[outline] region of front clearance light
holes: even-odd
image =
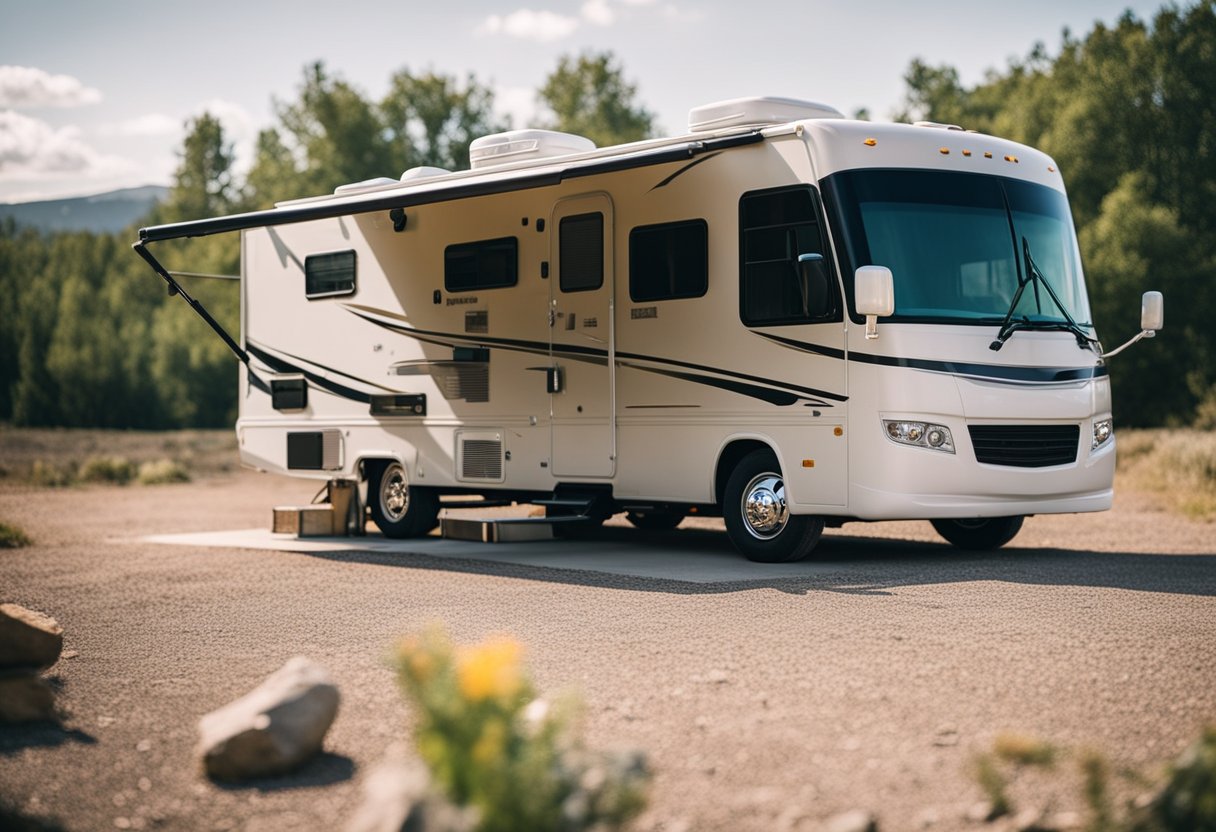
[[[883,420],[884,428],[889,439],[900,444],[922,447],[949,453],[955,452],[952,436],[949,428],[938,424],[898,420]]]
[[[1109,419],[1104,420],[1098,420],[1093,423],[1093,433],[1091,450],[1095,450],[1103,445],[1113,437],[1113,422]]]

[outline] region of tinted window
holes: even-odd
[[[603,216],[600,212],[564,217],[559,223],[559,277],[560,289],[565,293],[598,289],[603,283]]]
[[[749,325],[792,324],[829,319],[834,313],[834,302],[824,304],[822,287],[809,286],[798,266],[798,255],[814,253],[827,256],[811,190],[800,188],[745,194],[740,201],[740,299],[742,320]]]
[[[513,286],[517,283],[518,245],[515,236],[448,246],[445,250],[445,288],[450,292],[457,292]]]
[[[629,243],[630,271],[629,283],[631,299],[636,302],[698,297],[707,293],[708,245],[707,224],[703,219],[640,227],[631,230]]]
[[[314,298],[353,294],[355,290],[356,256],[354,251],[339,252],[311,255],[305,258],[305,288],[307,298]]]

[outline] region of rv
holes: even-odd
[[[555,530],[593,527],[618,511],[642,529],[672,529],[690,514],[722,517],[732,543],[750,560],[779,563],[808,555],[826,526],[857,520],[924,519],[960,548],[994,548],[1012,540],[1027,515],[1101,511],[1111,507],[1115,452],[1108,371],[1095,333],[1061,172],[1051,158],[1029,147],[941,124],[880,124],[848,119],[828,106],[789,99],[752,97],[693,108],[686,135],[602,148],[579,136],[531,129],[495,134],[472,142],[467,172],[422,167],[259,212],[144,228],[134,248],[219,332],[240,360],[238,438],[242,462],[259,469],[318,479],[365,482],[369,514],[384,535],[397,538],[429,534],[447,494],[543,504]],[[147,247],[159,241],[226,232],[242,234],[240,336],[227,334],[159,263]],[[1161,296],[1145,294],[1139,340],[1162,326]]]

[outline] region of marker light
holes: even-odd
[[[1113,437],[1113,422],[1109,419],[1104,420],[1098,420],[1093,423],[1093,434],[1091,450],[1097,449]]]
[[[889,439],[897,443],[951,453],[955,452],[950,429],[938,424],[899,420],[883,420],[885,431]]]
[[[863,143],[867,146],[872,147],[876,146],[877,142],[875,138],[866,138]]]

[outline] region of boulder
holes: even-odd
[[[324,668],[304,657],[294,657],[248,694],[202,717],[199,723],[200,749],[206,774],[217,780],[230,781],[277,775],[296,768],[311,758],[320,750],[325,735],[337,714],[340,694]]]
[[[475,809],[458,809],[433,789],[428,771],[422,761],[411,754],[404,743],[396,743],[389,748],[384,757],[369,773],[363,783],[363,802],[346,828],[346,832],[472,832],[479,817]]]
[[[57,721],[53,691],[48,682],[32,671],[27,672],[10,672],[0,676],[0,722],[15,723],[45,721]]]
[[[0,604],[0,667],[25,667],[41,671],[52,666],[59,658],[63,644],[63,630],[53,618],[13,603]]]

